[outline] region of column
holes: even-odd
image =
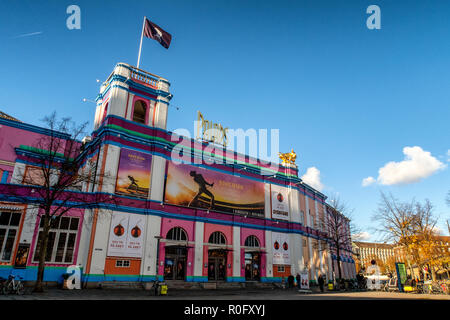
[[[206,279],[208,278],[204,279],[203,274],[203,249],[204,227],[204,222],[199,222],[198,220],[195,224],[195,237],[194,270],[194,281],[199,281],[203,282],[208,280]]]
[[[232,273],[233,281],[244,281],[246,280],[241,278],[241,244],[240,240],[241,236],[240,227],[236,226],[233,226],[233,248],[232,269]]]

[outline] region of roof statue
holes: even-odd
[[[290,164],[295,165],[296,155],[296,154],[293,149],[292,149],[290,153],[279,153],[279,157],[282,161],[282,165],[285,165]]]

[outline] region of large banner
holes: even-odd
[[[272,218],[276,219],[280,219],[289,220],[289,209],[288,190],[283,187],[275,185],[271,185],[271,194],[272,214]]]
[[[131,257],[140,258],[142,255],[143,240],[144,216],[135,214],[123,213],[113,213],[108,248],[108,256],[123,257]]]
[[[169,161],[165,191],[165,202],[176,205],[191,207],[202,208],[225,212],[255,215],[264,217],[264,208],[265,196],[263,183],[218,172],[184,164],[175,164]]]
[[[272,246],[273,254],[273,264],[287,265],[290,264],[289,243],[289,235],[285,233],[280,233],[272,232],[272,240],[273,248]]]
[[[116,193],[133,196],[147,198],[150,186],[151,155],[133,150],[122,148],[120,156],[118,172],[117,171]]]

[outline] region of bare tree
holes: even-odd
[[[407,202],[401,202],[391,194],[387,195],[381,192],[381,200],[378,210],[372,217],[373,221],[379,222],[378,232],[387,240],[389,240],[401,247],[405,254],[407,262],[411,269],[413,263],[421,270],[424,265],[428,265],[428,270],[431,270],[434,279],[434,265],[437,260],[436,253],[440,251],[436,249],[436,238],[438,234],[436,231],[437,220],[433,215],[433,205],[429,200],[425,200],[423,204],[414,200]]]
[[[53,224],[65,214],[74,209],[98,207],[102,203],[115,203],[115,198],[101,193],[84,192],[90,187],[94,190],[93,186],[106,182],[109,177],[99,171],[98,161],[88,160],[82,144],[79,140],[84,133],[87,123],[76,125],[69,117],[58,120],[55,112],[42,120],[50,130],[48,135],[42,135],[29,150],[29,160],[34,166],[28,166],[23,175],[22,183],[29,186],[33,195],[32,199],[23,196],[23,191],[18,190],[16,186],[11,186],[11,195],[28,204],[29,207],[39,207],[41,233],[38,240],[38,254],[39,260],[37,276],[34,292],[43,292],[43,281],[47,255],[50,230]]]
[[[351,219],[352,210],[338,197],[334,196],[326,206],[327,209],[323,217],[320,217],[319,223],[322,229],[326,232],[325,240],[328,245],[321,245],[318,250],[329,250],[331,254],[335,254],[337,263],[338,273],[338,278],[342,280],[341,259],[341,255],[343,252],[352,250],[352,241],[351,234],[359,232],[358,231]],[[334,270],[334,263],[333,268]]]

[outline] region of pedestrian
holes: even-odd
[[[320,274],[318,278],[318,282],[320,289],[321,292],[324,292],[324,279],[321,274]]]
[[[301,279],[299,273],[297,273],[296,277],[298,289],[302,288],[301,287],[301,282],[300,284]]]
[[[294,281],[294,277],[293,275],[289,275],[288,278],[288,288],[293,288]]]

